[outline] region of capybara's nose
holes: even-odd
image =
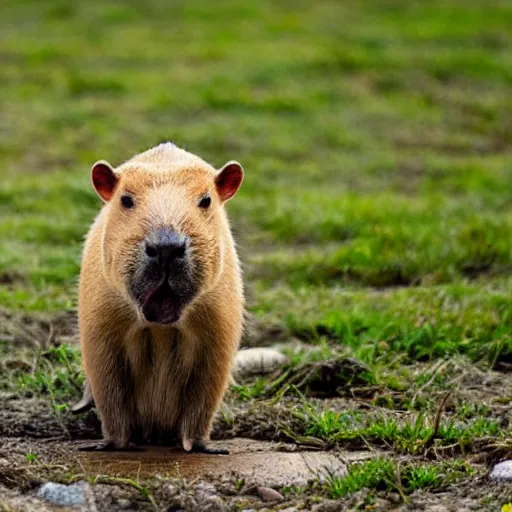
[[[170,264],[174,261],[185,257],[187,249],[187,244],[188,240],[186,236],[175,231],[169,228],[159,228],[148,236],[144,243],[145,254],[148,259],[162,266],[166,266]]]

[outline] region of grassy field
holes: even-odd
[[[293,364],[279,378],[242,383],[231,390],[227,402],[233,415],[222,414],[214,430],[219,438],[240,435],[330,450],[376,449],[382,456],[352,467],[347,478],[334,477],[312,489],[281,489],[296,506],[334,498],[361,508],[415,507],[442,499],[428,490],[442,488],[451,504],[470,498],[482,509],[496,510],[512,498],[511,489],[488,487],[485,466],[511,453],[512,385],[512,192],[512,5],[505,0],[357,1],[244,2],[240,0],[169,2],[146,0],[86,2],[5,0],[0,7],[0,365],[0,443],[19,442],[9,465],[17,468],[11,477],[0,477],[0,490],[29,492],[28,480],[48,478],[51,455],[30,456],[31,439],[65,435],[55,425],[65,425],[68,441],[98,434],[94,419],[72,419],[65,406],[80,395],[79,353],[73,342],[76,287],[82,238],[101,204],[90,186],[89,169],[101,157],[116,165],[136,153],[169,139],[218,166],[237,158],[247,171],[243,189],[228,207],[244,264],[250,315],[245,345],[283,345]],[[334,383],[297,386],[296,376],[326,360],[332,361]],[[139,507],[158,505],[158,484],[151,483],[152,501],[142,492]],[[54,470],[51,478],[67,480],[70,473]]]

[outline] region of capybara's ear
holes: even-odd
[[[108,162],[101,160],[94,164],[91,170],[91,176],[93,187],[104,202],[108,202],[112,197],[118,181],[118,177],[115,173],[113,167]]]
[[[228,200],[234,196],[242,184],[244,173],[242,166],[237,161],[230,161],[223,166],[215,177],[215,182],[218,194],[223,202]]]

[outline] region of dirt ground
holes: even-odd
[[[4,382],[0,400],[0,510],[64,510],[36,497],[43,482],[83,483],[86,500],[83,505],[63,509],[100,511],[117,510],[288,510],[336,511],[341,510],[426,510],[433,511],[500,510],[503,505],[512,501],[511,485],[489,482],[486,469],[495,461],[502,459],[509,453],[509,446],[490,443],[481,447],[468,447],[468,452],[452,453],[453,457],[469,461],[478,471],[470,478],[430,491],[418,490],[407,497],[395,491],[364,488],[348,496],[334,500],[325,495],[325,484],[334,475],[342,477],[353,464],[379,457],[392,457],[405,463],[411,456],[395,454],[384,446],[380,450],[370,443],[366,446],[356,442],[334,447],[315,438],[291,439],[290,432],[300,433],[301,429],[294,414],[294,399],[289,397],[244,403],[229,395],[215,424],[212,444],[229,449],[230,455],[185,454],[177,448],[146,446],[139,451],[116,453],[83,453],[80,448],[100,438],[100,424],[94,410],[75,416],[65,407],[56,408],[45,394],[31,393]],[[4,312],[3,351],[9,355],[2,360],[4,375],[15,377],[20,368],[28,371],[38,359],[38,338],[58,347],[61,342],[76,343],[76,324],[73,313],[48,320],[8,315]],[[489,372],[480,381],[473,375],[466,391],[468,396],[485,397],[497,392],[497,386],[510,388],[512,378],[500,372]],[[371,402],[357,397],[315,398],[332,409],[366,409]],[[265,501],[265,490],[269,488],[277,490],[282,494],[277,501]],[[80,396],[78,386],[73,398]]]

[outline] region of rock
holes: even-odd
[[[117,502],[117,507],[122,510],[130,508],[132,506],[132,502],[130,500],[126,499],[118,499]]]
[[[264,487],[260,486],[261,487],[257,487],[257,491],[262,500],[266,502],[271,501],[275,501],[279,502],[284,501],[284,498],[282,494],[273,489],[268,487]]]
[[[312,508],[312,512],[339,512],[340,510],[340,504],[338,501],[332,500],[325,500],[320,503],[316,505]]]
[[[272,372],[289,363],[289,358],[277,350],[269,348],[258,348],[241,349],[236,355],[233,373],[234,378],[244,378],[257,375],[264,375]]]
[[[51,482],[47,482],[41,486],[37,492],[37,497],[43,499],[52,504],[59,506],[71,506],[84,505],[86,501],[85,496],[85,484],[81,482],[76,484],[69,485],[65,485]]]
[[[195,490],[196,498],[200,501],[207,499],[209,497],[217,495],[216,489],[214,485],[210,483],[204,482],[200,482],[195,486]]]
[[[201,510],[204,510],[206,512],[227,512],[227,507],[220,496],[212,496],[202,502],[200,502]]]
[[[204,482],[199,482],[195,487],[195,497],[202,510],[210,512],[223,512],[226,510],[226,506],[221,498],[218,494],[216,490],[215,486],[210,483]]]
[[[489,474],[489,479],[496,481],[512,481],[512,460],[507,460],[499,463],[495,465]]]
[[[347,471],[347,462],[364,460],[373,454],[366,452],[339,452],[303,451],[299,449],[293,452],[276,451],[277,445],[271,442],[255,442],[237,438],[220,442],[212,441],[212,447],[222,447],[230,450],[232,456],[223,458],[220,465],[218,457],[205,457],[195,454],[187,454],[169,447],[149,447],[143,451],[123,453],[122,460],[114,458],[109,459],[107,454],[87,452],[82,456],[81,462],[85,471],[92,474],[105,473],[122,473],[127,478],[146,478],[167,473],[172,474],[179,464],[179,472],[182,477],[192,482],[186,490],[176,479],[169,483],[165,490],[166,496],[171,499],[183,497],[184,491],[196,501],[196,487],[200,481],[207,481],[213,478],[217,480],[216,489],[208,491],[221,496],[220,481],[228,475],[235,475],[240,482],[254,489],[259,486],[277,488],[293,486],[305,486],[312,481],[325,481],[332,475],[343,477]],[[312,444],[316,438],[302,438],[301,442]],[[254,503],[244,504],[245,508],[255,507]],[[206,487],[199,487],[199,491],[209,489]]]
[[[178,494],[178,490],[176,486],[172,484],[169,484],[167,487],[167,492],[168,496],[175,496]]]

